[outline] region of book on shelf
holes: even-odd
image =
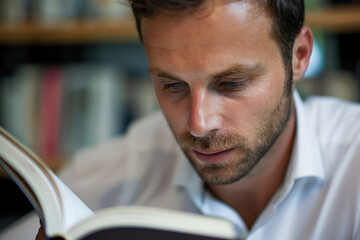
[[[63,81],[64,81],[62,72],[60,68],[56,67],[52,67],[45,70],[42,82],[42,94],[40,114],[40,123],[41,127],[39,133],[40,133],[39,144],[39,154],[43,157],[49,159],[55,159],[59,152],[60,142],[60,132],[61,134],[60,123],[61,117]]]
[[[85,130],[88,134],[87,139],[89,140],[88,145],[94,145],[113,137],[120,132],[120,126],[124,125],[122,117],[124,112],[124,83],[126,78],[121,69],[116,69],[114,66],[98,65],[94,68],[95,70],[87,80],[91,79],[92,83],[90,87],[91,97],[89,104],[90,106],[86,116],[90,124],[87,130]]]
[[[132,206],[126,207],[115,207],[93,212],[32,152],[0,127],[0,165],[16,183],[34,207],[43,224],[47,237],[51,239],[79,239],[88,240],[105,239],[109,240],[114,239],[170,239],[174,240],[179,239],[197,240],[206,239],[236,239],[236,232],[232,224],[222,219],[165,209]]]
[[[47,163],[56,165],[61,159],[71,155],[77,150],[109,139],[125,130],[126,108],[129,103],[125,100],[126,86],[128,79],[121,66],[115,66],[111,64],[76,64],[72,63],[64,66],[45,66],[34,64],[24,64],[13,69],[0,77],[0,125],[22,142],[28,146]],[[134,91],[134,98],[142,98],[148,94],[138,94]]]
[[[67,155],[71,155],[78,149],[86,146],[93,145],[113,137],[120,132],[124,123],[123,119],[124,117],[124,83],[127,77],[122,73],[122,69],[117,69],[113,66],[109,65],[73,64],[63,68],[64,77],[63,102],[63,111],[61,121],[62,136],[61,137],[61,152]]]
[[[21,141],[26,143],[31,149],[37,149],[38,147],[37,141],[35,137],[39,130],[38,125],[40,118],[40,113],[39,109],[40,101],[39,94],[40,96],[41,81],[42,69],[38,66],[27,64],[19,67],[13,72],[0,80],[0,107],[1,105],[0,121],[3,126],[17,138]]]

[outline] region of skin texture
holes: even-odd
[[[142,21],[142,31],[145,49],[148,57],[149,67],[158,101],[178,142],[194,167],[215,196],[237,210],[250,228],[282,182],[290,156],[295,129],[295,115],[292,98],[293,83],[302,77],[307,67],[312,47],[312,33],[307,27],[303,27],[295,43],[293,51],[293,76],[286,74],[278,46],[271,36],[271,19],[265,10],[252,1],[217,1],[213,4],[204,5],[200,12],[177,15],[162,13]]]

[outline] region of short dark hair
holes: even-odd
[[[294,42],[302,27],[304,22],[304,0],[256,0],[259,4],[263,5],[272,18],[273,21],[272,26],[272,36],[277,43],[280,50],[285,68],[288,74],[292,71],[292,50]],[[169,12],[174,14],[189,11],[195,11],[201,7],[206,0],[129,0],[129,2],[136,20],[136,25],[140,39],[142,42],[141,25],[141,20],[144,18],[148,18],[161,11]]]

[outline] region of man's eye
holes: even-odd
[[[172,83],[164,83],[163,86],[163,90],[167,90],[173,92],[180,92],[186,89],[186,84],[181,82],[176,82]]]
[[[248,81],[246,80],[243,80],[239,81],[223,81],[218,84],[218,86],[219,90],[224,91],[238,91],[244,89],[244,86],[245,88],[247,84],[248,86]]]

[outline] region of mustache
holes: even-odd
[[[197,137],[193,136],[190,132],[186,132],[179,136],[179,140],[180,144],[183,149],[196,148],[208,149],[210,148],[224,150],[232,148],[240,148],[244,150],[248,148],[246,143],[246,139],[242,137],[235,134],[225,134],[219,133],[213,132],[215,133],[210,133],[203,137]]]

